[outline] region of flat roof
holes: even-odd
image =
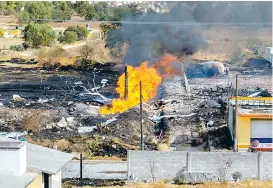
[[[25,145],[26,143],[19,141],[11,139],[6,138],[4,137],[0,137],[0,149],[19,149]]]
[[[40,174],[34,173],[26,173],[20,176],[17,176],[9,174],[4,173],[0,173],[0,177],[1,187],[6,188],[23,188],[27,187],[30,183],[34,181],[34,179]]]
[[[244,116],[244,115],[248,116],[252,116],[255,117],[255,116],[264,117],[272,118],[272,112],[273,112],[271,108],[238,108],[238,111],[239,115]]]
[[[74,155],[63,152],[48,148],[28,143],[27,144],[26,148],[27,152],[27,167],[37,169],[43,172],[51,174],[55,174],[59,172],[69,161],[73,159]]]
[[[9,148],[20,149],[23,145],[27,145],[26,146],[27,168],[32,168],[36,170],[50,174],[55,174],[59,172],[68,162],[74,158],[74,155],[63,152],[45,147],[16,140],[4,137],[0,137],[0,149],[5,149]]]

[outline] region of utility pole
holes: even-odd
[[[127,67],[127,63],[126,63],[124,72],[125,76],[125,84],[124,99],[127,100],[128,98],[128,74]]]
[[[139,84],[140,86],[140,122],[141,120],[140,124],[141,122],[141,128],[140,126],[141,132],[141,150],[144,151],[144,147],[143,136],[143,123],[142,108],[142,83],[141,80]]]
[[[236,92],[235,96],[236,94],[235,98],[236,96],[235,101],[235,120],[234,124],[235,122],[234,135],[235,135],[234,138],[235,136],[234,141],[234,151],[236,152],[238,151],[237,144],[238,140],[237,139],[237,129],[238,117],[237,119],[238,111],[237,113],[238,109],[238,75],[236,75],[236,91],[234,92]]]

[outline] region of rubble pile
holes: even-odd
[[[135,109],[133,109],[121,114],[116,117],[116,121],[114,121],[105,126],[107,127],[106,128],[104,132],[107,135],[109,135],[117,137],[121,139],[125,142],[131,145],[140,145],[140,136],[141,138],[140,132],[141,134],[140,127],[140,122],[141,120],[139,110]],[[145,138],[152,137],[154,134],[155,128],[154,124],[149,118],[147,113],[143,112],[142,116],[143,120],[143,133]]]
[[[175,149],[180,150],[185,150],[192,149],[187,145],[194,146],[203,146],[201,147],[196,147],[197,150],[204,150],[204,147],[208,147],[208,139],[210,139],[210,143],[217,147],[222,147],[222,145],[217,145],[218,142],[216,138],[225,135],[229,134],[226,129],[223,131],[217,131],[217,128],[214,132],[221,133],[216,137],[208,136],[207,130],[211,127],[219,127],[220,130],[224,124],[225,127],[227,124],[227,113],[226,104],[230,90],[230,87],[221,86],[217,85],[211,85],[210,87],[196,88],[191,88],[191,92],[187,93],[183,87],[183,85],[179,79],[173,79],[175,80],[170,80],[165,84],[164,82],[164,90],[165,94],[163,96],[165,101],[172,100],[173,102],[165,105],[161,110],[164,110],[165,114],[174,116],[169,118],[169,126],[171,130],[170,138],[170,142]],[[182,114],[182,117],[177,116]],[[187,117],[188,114],[191,117]]]

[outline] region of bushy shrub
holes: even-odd
[[[91,43],[86,43],[86,44],[82,46],[79,50],[80,55],[85,58],[88,58],[88,56],[91,56],[95,50],[95,45]]]
[[[76,26],[78,27],[72,26],[68,27],[64,32],[64,36],[66,32],[72,32],[76,33],[77,37],[77,41],[86,39],[88,34],[88,32],[86,28],[82,26]]]
[[[45,112],[39,110],[33,113],[30,113],[23,118],[22,121],[22,127],[26,130],[28,130],[34,132],[39,132],[42,127],[46,124],[52,121],[52,116],[49,114]]]
[[[37,48],[41,46],[50,46],[53,44],[56,37],[56,33],[53,30],[49,25],[45,24],[29,23],[30,24],[26,25],[23,31],[24,35],[23,36],[24,39],[26,44],[27,44],[31,47]]]
[[[4,29],[0,29],[0,37],[3,37],[4,35]]]
[[[59,42],[63,43],[67,43],[69,44],[75,42],[77,39],[77,34],[75,32],[71,31],[68,31],[66,32],[58,38]]]
[[[91,60],[83,59],[78,59],[74,64],[74,68],[78,69],[87,70],[91,68],[92,68],[92,67],[96,62]]]
[[[168,151],[169,149],[168,145],[164,143],[159,143],[156,148],[158,151]]]
[[[182,177],[178,177],[180,178],[175,179],[175,184],[181,185],[182,183],[183,185],[184,179]]]
[[[25,46],[22,44],[18,44],[16,45],[11,45],[9,48],[10,50],[15,51],[22,51],[26,50]]]
[[[67,53],[63,48],[59,47],[54,47],[56,48],[47,49],[49,48],[41,48],[37,53],[37,57],[40,64],[45,67],[57,68],[57,67],[61,66],[59,60],[64,57],[67,57],[68,54]]]

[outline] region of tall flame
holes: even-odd
[[[125,72],[120,76],[118,82],[118,86],[116,90],[120,97],[112,100],[112,104],[110,106],[104,105],[100,110],[100,114],[109,114],[122,113],[131,108],[132,108],[140,103],[140,88],[139,84],[142,80],[142,102],[146,102],[156,96],[156,91],[158,87],[162,81],[162,77],[176,75],[181,73],[170,65],[170,63],[176,60],[176,56],[165,55],[160,63],[158,63],[151,67],[148,66],[148,62],[144,62],[138,67],[127,66],[128,78],[128,98],[126,99],[124,98],[125,88]]]

